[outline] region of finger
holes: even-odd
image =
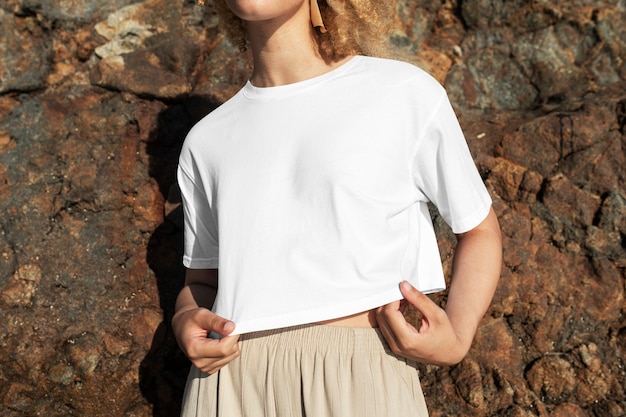
[[[195,366],[202,371],[209,374],[213,374],[221,369],[233,360],[240,356],[240,352],[238,351],[226,357],[218,359],[201,359],[193,362],[194,366]]]
[[[192,359],[192,363],[198,367],[199,369],[203,369],[207,368],[211,366],[220,366],[225,364],[229,362],[240,355],[240,351],[238,350],[227,355],[218,357],[200,357]]]
[[[220,359],[231,355],[239,350],[238,343],[237,343],[239,336],[227,336],[221,339],[204,338],[195,340],[190,343],[188,347],[188,356],[192,361],[196,361],[204,359],[213,360]]]
[[[401,306],[401,302],[399,299],[398,301],[394,301],[382,306],[378,308],[376,314],[386,320],[390,319],[394,316],[402,315]]]
[[[239,345],[238,343],[240,335],[235,335],[233,336],[226,336],[221,339],[220,339],[219,343],[223,345],[225,350],[228,351],[238,351],[239,349]]]
[[[406,347],[409,342],[419,335],[418,331],[412,324],[408,322],[403,312],[406,307],[405,303],[400,301],[396,301],[381,307],[377,310],[377,318],[380,329],[394,352],[397,353]]]
[[[378,324],[381,332],[385,338],[391,350],[395,353],[406,357],[407,351],[416,341],[419,334],[416,328],[410,323],[406,319],[402,311],[404,308],[402,301],[398,301],[386,305],[379,308]]]
[[[392,351],[397,353],[397,340],[396,336],[390,328],[386,318],[382,313],[377,319],[377,323],[382,334],[390,347]],[[382,312],[383,307],[378,308],[378,312]]]
[[[393,338],[393,340],[398,339],[394,329],[396,326],[391,323],[398,323],[398,326],[402,326],[405,321],[404,314],[403,316],[401,301],[394,301],[378,308],[376,313],[377,315],[377,321],[381,330],[388,332],[387,339]]]
[[[203,359],[197,361],[198,363],[196,366],[200,369],[210,374],[216,372],[224,366],[240,355],[240,350],[238,342],[239,338],[239,334],[235,336],[228,336],[218,340],[214,340],[219,347],[219,356],[209,357],[201,358]]]

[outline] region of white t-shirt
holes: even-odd
[[[185,218],[183,264],[191,269],[219,269],[218,293],[213,309],[216,314],[234,321],[236,334],[327,320],[365,311],[402,298],[398,284],[405,279],[426,293],[444,289],[445,284],[438,247],[426,202],[432,201],[455,233],[467,232],[486,218],[492,202],[476,169],[457,120],[443,88],[425,72],[407,63],[357,56],[334,70],[309,80],[282,86],[258,89],[248,82],[235,96],[200,121],[188,134],[180,158],[178,178],[183,198]]]

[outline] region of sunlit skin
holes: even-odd
[[[297,0],[284,0],[280,1],[270,0],[226,0],[226,3],[236,16],[248,22],[268,21],[277,19],[284,22],[290,20],[296,13],[302,9],[308,11],[309,7],[307,1]]]
[[[316,47],[315,30],[311,25],[309,0],[285,0],[281,1],[261,0],[227,0],[227,4],[235,14],[246,21],[249,44],[253,59],[253,70],[250,80],[257,87],[268,87],[293,83],[314,77],[330,71],[343,63],[348,57],[332,62],[327,62],[322,59]]]
[[[450,365],[457,363],[467,354],[479,323],[492,299],[501,269],[501,241],[499,225],[495,214],[492,209],[485,220],[475,228],[458,236],[446,309],[441,308],[406,282],[398,283],[404,299],[369,311],[322,322],[319,324],[347,327],[379,327],[394,352],[410,359],[429,364]],[[316,49],[314,31],[310,21],[309,0],[226,0],[232,11],[246,21],[250,49],[252,53],[254,68],[251,78],[252,84],[258,87],[278,86],[305,80],[325,73],[342,64],[348,57],[332,62],[323,61]],[[217,294],[218,270],[187,270],[185,286],[178,297],[172,324],[179,345],[195,366],[204,372],[214,373],[239,355],[238,335],[230,336],[236,324],[209,311]],[[409,303],[422,313],[422,322],[418,330],[404,318],[403,312]],[[206,338],[211,331],[224,336],[220,339]]]

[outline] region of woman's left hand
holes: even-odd
[[[380,329],[394,353],[404,357],[421,363],[439,365],[454,365],[461,361],[467,353],[471,345],[471,341],[463,341],[456,332],[446,312],[425,295],[416,289],[405,280],[400,285],[400,289],[405,299],[390,303],[377,309],[377,319]],[[409,304],[414,306],[422,316],[421,323],[419,330],[405,319],[404,312]]]
[[[486,312],[493,297],[501,271],[502,261],[502,248],[500,230],[495,212],[492,207],[486,218],[476,227],[468,231],[457,235],[457,244],[453,261],[451,279],[445,310],[441,308],[426,296],[404,280],[399,286],[405,300],[390,303],[377,309],[377,320],[380,328],[394,353],[422,363],[441,365],[453,365],[461,361],[469,351],[480,321]],[[415,307],[422,316],[419,330],[405,320],[403,313],[409,304]]]

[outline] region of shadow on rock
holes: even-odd
[[[199,119],[214,109],[217,105],[204,99],[195,97],[171,105],[159,114],[158,128],[152,134],[146,150],[150,158],[150,174],[157,182],[164,198],[165,217],[163,222],[152,234],[147,249],[147,261],[154,274],[158,290],[160,306],[163,312],[163,320],[153,337],[151,348],[141,363],[139,373],[141,391],[146,400],[152,404],[154,417],[179,415],[181,400],[190,363],[177,346],[171,326],[171,321],[174,311],[176,297],[184,283],[184,268],[181,262],[183,250],[183,214],[180,195],[176,180],[176,169],[181,146],[188,131]]]

